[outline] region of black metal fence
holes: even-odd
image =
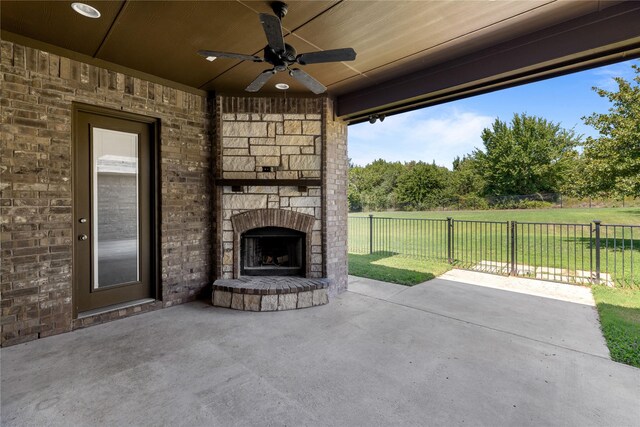
[[[447,262],[459,268],[496,274],[521,276],[553,281],[582,284],[596,283],[640,288],[640,225],[608,225],[597,221],[587,224],[572,224],[502,221],[479,221],[447,219],[414,219],[370,217],[349,217],[349,252],[357,254],[383,253],[421,259],[429,259]]]

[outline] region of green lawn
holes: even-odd
[[[536,222],[587,223],[593,220],[600,220],[604,223],[615,224],[640,225],[640,208],[581,208],[579,209],[562,209],[494,210],[446,211],[411,212],[382,212],[350,213],[348,217],[367,217],[372,214],[376,217],[403,218],[422,218],[445,219],[449,217],[461,220],[504,221]]]
[[[516,264],[555,269],[547,273],[546,279],[584,283],[595,269],[595,239],[590,221],[594,219],[601,219],[601,264],[602,278],[613,282],[618,286],[640,288],[640,227],[631,227],[640,224],[640,208],[602,208],[598,209],[495,210],[436,212],[390,212],[374,213],[374,219],[371,225],[367,214],[358,213],[349,215],[349,253],[366,254],[373,252],[392,252],[412,259],[448,261],[447,219],[450,215],[455,219],[451,245],[453,266],[505,274],[510,261],[511,230],[508,221],[517,221]],[[540,271],[522,267],[520,275],[533,276]],[[612,227],[605,224],[620,224],[625,226]],[[371,240],[370,229],[374,233]],[[556,225],[544,224],[551,222]]]
[[[613,360],[640,368],[640,290],[618,289],[595,285],[592,289],[600,317],[601,327]]]
[[[356,276],[369,278],[382,281],[410,286],[430,280],[439,275],[451,269],[451,266],[447,263],[430,260],[426,261],[418,260],[387,253],[375,253],[370,255],[365,255],[349,254],[349,274]]]

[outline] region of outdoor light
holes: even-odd
[[[102,15],[97,9],[89,5],[79,2],[75,2],[71,4],[72,9],[78,13],[86,17],[93,18],[98,18]]]
[[[284,83],[278,83],[274,85],[276,86],[275,87],[280,90],[285,90],[289,89],[290,86],[288,84]]]
[[[213,61],[217,59],[217,57],[215,56],[207,56],[205,59],[208,61],[212,62]]]
[[[385,118],[385,115],[383,114],[379,115],[375,114],[369,116],[369,123],[372,124],[373,124],[378,120],[381,122],[383,122]]]

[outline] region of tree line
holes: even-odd
[[[610,107],[607,113],[594,113],[583,118],[584,122],[597,130],[600,136],[586,138],[549,120],[523,113],[514,115],[510,122],[496,119],[490,127],[483,130],[481,137],[484,147],[453,161],[453,170],[420,161],[404,162],[390,162],[380,159],[365,166],[350,165],[349,174],[348,198],[350,211],[395,209],[408,210],[429,210],[444,205],[443,201],[453,201],[461,208],[482,208],[487,206],[487,198],[542,193],[561,193],[578,198],[599,197],[621,198],[626,197],[640,197],[640,66],[632,65],[635,75],[631,82],[619,77],[615,78],[617,91],[593,88],[600,97],[608,99]]]

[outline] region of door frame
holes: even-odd
[[[160,287],[161,276],[160,263],[160,246],[161,238],[160,221],[161,217],[160,188],[160,118],[148,116],[77,102],[72,102],[72,129],[71,133],[72,139],[72,184],[71,188],[73,204],[72,227],[72,315],[74,319],[78,318],[77,299],[78,292],[83,284],[76,273],[75,263],[76,255],[76,240],[78,233],[78,220],[76,212],[76,183],[79,178],[76,174],[78,173],[78,162],[76,146],[79,142],[80,135],[78,122],[80,113],[85,113],[141,123],[149,126],[150,152],[151,181],[150,186],[150,239],[149,245],[150,249],[149,260],[150,264],[150,288],[151,298],[158,300],[163,299]]]

